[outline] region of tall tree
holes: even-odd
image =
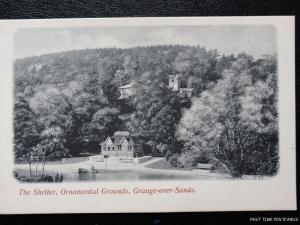
[[[64,143],[65,145],[64,135],[65,137],[64,131],[58,126],[51,126],[50,128],[46,128],[41,134],[41,140],[33,149],[33,154],[35,155],[36,159],[36,175],[38,175],[38,167],[40,162],[42,167],[42,172],[41,176],[45,175],[44,174],[44,169],[47,161],[48,161],[56,159],[60,159],[63,157],[67,157],[69,153],[69,150],[65,148]]]
[[[15,97],[14,110],[14,152],[16,161],[27,162],[29,166],[30,175],[32,175],[31,165],[33,160],[32,153],[34,148],[40,139],[38,126],[35,120],[35,114],[31,109],[27,100],[23,94],[20,94]]]

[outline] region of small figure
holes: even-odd
[[[62,182],[63,180],[63,174],[61,172],[60,179],[59,181]]]
[[[91,172],[94,173],[95,171],[95,167],[93,166],[91,166]]]
[[[59,174],[57,173],[55,177],[55,182],[58,182],[59,178]]]

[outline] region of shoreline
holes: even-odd
[[[53,172],[66,173],[78,173],[79,168],[90,170],[93,165],[97,173],[109,173],[116,172],[114,173],[131,172],[135,172],[152,173],[174,175],[184,175],[194,177],[215,177],[228,179],[226,178],[232,178],[230,175],[226,174],[217,173],[213,173],[209,171],[191,170],[165,169],[158,169],[146,167],[140,164],[133,165],[123,164],[119,163],[112,166],[106,167],[101,163],[94,163],[92,164],[88,162],[80,162],[82,163],[62,164],[53,164],[45,165],[45,171]],[[28,164],[15,164],[14,169],[29,170]],[[35,164],[32,164],[32,171],[35,171]]]
[[[196,178],[194,177],[204,178],[211,179],[209,178],[224,179],[229,179],[236,180],[234,179],[253,180],[262,180],[271,179],[273,176],[248,175],[244,175],[241,177],[234,178],[229,174],[213,172],[209,170],[197,169],[189,170],[153,168],[147,167],[149,165],[163,159],[161,158],[152,158],[154,159],[143,162],[139,164],[129,163],[117,163],[112,161],[108,162],[108,166],[103,162],[92,162],[88,161],[67,163],[47,164],[45,166],[45,171],[63,173],[78,173],[79,168],[87,170],[89,174],[92,167],[97,171],[94,173],[117,173],[128,172],[147,173],[152,173],[166,175],[178,175]],[[14,164],[14,169],[29,170],[28,164]],[[35,171],[36,164],[32,164],[32,171]],[[38,170],[41,171],[40,167]]]

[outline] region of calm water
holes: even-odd
[[[104,172],[96,173],[81,173],[73,172],[63,173],[63,180],[64,182],[69,181],[111,181],[130,180],[134,181],[149,180],[180,180],[203,179],[209,179],[209,177],[203,176],[204,177],[175,174],[169,174],[150,172],[123,171],[102,171]],[[17,170],[17,171],[21,176],[28,175],[28,171],[26,170]],[[45,171],[45,174],[49,175],[54,176],[58,173],[54,172]]]
[[[187,176],[175,174],[165,174],[161,173],[145,172],[129,172],[125,171],[121,172],[117,171],[119,172],[115,172],[93,173],[72,173],[64,174],[67,176],[64,176],[65,180],[87,180],[108,181],[117,180],[115,181],[124,180],[134,180],[138,181],[143,180],[163,180],[194,179],[199,179],[199,177],[193,176]]]

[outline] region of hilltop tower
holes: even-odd
[[[179,90],[181,85],[181,74],[177,74],[173,75],[169,75],[169,88],[170,88],[175,91]]]
[[[187,80],[187,87],[185,88],[182,87],[182,78],[181,74],[176,74],[174,75],[169,75],[169,88],[173,91],[179,91],[179,92],[184,94],[189,98],[193,97],[192,96],[192,90],[193,92],[192,84],[192,80],[190,79]]]

